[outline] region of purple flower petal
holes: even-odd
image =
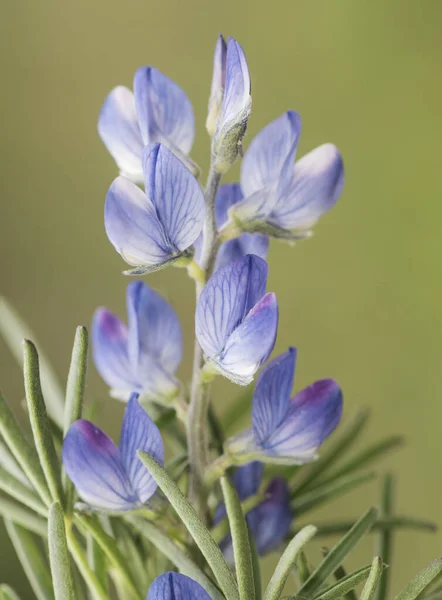
[[[78,420],[70,427],[63,444],[63,463],[68,475],[75,485],[80,496],[86,503],[93,507],[106,510],[118,511],[131,509],[138,502],[123,466],[118,448],[100,429],[90,422],[85,420]]]
[[[123,175],[137,182],[143,182],[143,176],[141,158],[144,146],[138,122],[133,93],[127,88],[122,85],[113,89],[106,99],[100,113],[98,124],[98,132],[108,150],[115,160]]]
[[[265,260],[267,258],[269,246],[269,239],[267,236],[260,234],[253,234],[245,233],[239,237],[223,243],[220,247],[217,256],[215,266],[215,271],[223,267],[233,260],[237,260],[249,254],[253,254]]]
[[[237,183],[229,183],[221,186],[218,191],[216,199],[215,209],[216,213],[216,219],[218,228],[221,228],[225,224],[228,219],[228,213],[229,209],[240,201],[243,197],[240,185]]]
[[[344,180],[343,162],[340,152],[333,144],[324,144],[306,155],[295,164],[294,175],[276,204],[269,218],[270,221],[278,226],[288,230],[306,230],[314,225],[320,216],[332,208],[341,194]]]
[[[172,246],[162,225],[158,218],[155,208],[152,203],[138,187],[126,178],[118,177],[112,184],[107,195],[105,207],[105,228],[110,241],[128,264],[135,266],[140,265],[152,265],[164,262],[178,251]]]
[[[183,163],[167,148],[160,144],[153,144],[145,149],[143,156],[143,167],[146,178],[145,187],[147,195],[154,205],[159,218],[169,238],[176,248],[183,251],[190,247],[200,235],[203,226],[205,211],[205,205],[202,191],[196,179]]]
[[[185,155],[190,152],[194,137],[194,118],[192,106],[187,96],[177,84],[153,67],[143,67],[137,70],[134,79],[134,89],[135,101],[142,135],[145,144],[160,142],[172,147],[174,146]]]
[[[207,116],[206,126],[211,136],[215,133],[217,121],[220,113],[223,101],[226,75],[226,61],[227,45],[222,35],[219,35],[216,45],[214,54],[213,71],[209,103],[208,118]]]
[[[290,402],[285,418],[282,422],[261,446],[265,454],[290,460],[294,464],[301,464],[315,458],[318,448],[323,442],[335,429],[341,419],[343,401],[341,389],[333,379],[324,379],[316,382],[295,395]]]
[[[191,578],[175,572],[168,572],[156,578],[150,588],[146,600],[212,600],[207,592],[196,582]]]
[[[94,315],[92,326],[92,341],[93,359],[97,369],[101,376],[110,387],[119,390],[125,390],[130,389],[133,391],[139,389],[129,360],[128,351],[128,331],[126,326],[112,313],[104,308],[99,308]]]
[[[203,291],[198,302],[196,312],[196,335],[201,346],[208,357],[214,358],[222,352],[230,336],[265,292],[268,268],[267,263],[257,256],[247,255],[246,257],[230,263],[218,271],[210,278]]]
[[[288,111],[265,127],[252,141],[245,155],[241,165],[241,185],[244,195],[247,197],[266,188],[286,181],[292,177],[294,160],[301,131],[301,118],[295,111]]]
[[[257,444],[264,444],[277,428],[285,419],[289,406],[291,393],[293,386],[296,361],[296,348],[290,348],[289,350],[272,360],[264,369],[260,375],[256,385],[253,397],[252,414],[253,430]]]
[[[242,385],[246,385],[252,381],[254,375],[261,365],[267,360],[273,349],[276,338],[278,322],[278,307],[276,297],[273,293],[268,293],[254,306],[244,320],[233,332],[229,337],[222,353],[219,358],[219,362],[222,368],[231,379]]]
[[[254,461],[236,469],[232,477],[232,480],[238,492],[239,497],[242,501],[256,494],[259,489],[263,475],[264,469],[263,464],[258,461]]]
[[[137,457],[137,451],[142,450],[156,460],[160,465],[164,465],[164,449],[162,439],[158,428],[138,402],[138,397],[135,393],[131,398],[126,408],[121,432],[120,445],[121,459],[125,470],[140,502],[144,504],[150,499],[157,489],[156,482]]]

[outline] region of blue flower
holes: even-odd
[[[143,167],[145,175],[145,193],[127,178],[119,177],[113,182],[107,195],[105,207],[105,228],[110,241],[128,264],[136,267],[129,274],[141,274],[161,268],[169,263],[189,254],[190,248],[200,234],[203,226],[205,207],[203,194],[197,181],[181,161],[167,148],[160,144],[153,144],[143,150]]]
[[[150,588],[146,600],[211,600],[209,595],[197,582],[190,578],[179,573],[173,572],[167,572],[156,578]]]
[[[276,339],[278,320],[278,310],[276,296],[272,293],[265,293],[267,280],[268,266],[264,260],[254,255],[247,256],[233,261],[217,271],[210,279],[201,293],[196,310],[196,336],[207,358],[209,367],[241,385],[246,385],[252,381],[254,375],[261,365],[266,361],[272,350]]]
[[[244,157],[241,167],[241,184],[244,200],[232,207],[229,214],[230,219],[244,229],[272,231],[276,235],[286,232],[305,235],[321,216],[335,204],[342,191],[344,176],[342,156],[333,144],[325,144],[310,152],[294,164],[301,128],[301,119],[295,111],[288,111],[264,128],[252,141]]]
[[[206,122],[206,127],[211,138],[215,133],[218,118],[221,112],[223,102],[226,80],[226,66],[227,46],[223,36],[219,35],[215,48],[213,66],[213,71],[211,89],[209,101],[208,114]]]
[[[99,373],[112,390],[112,395],[120,399],[127,400],[133,391],[157,401],[165,401],[178,392],[179,383],[174,375],[181,361],[182,355],[182,333],[178,318],[172,307],[156,292],[141,281],[134,281],[127,286],[128,327],[119,318],[105,308],[99,308],[95,313],[92,326],[93,358]]]
[[[223,43],[219,40],[215,53],[214,86],[217,91],[215,97],[219,98],[219,90],[224,89],[221,110],[217,109],[216,127],[212,142],[212,151],[214,158],[214,166],[219,173],[224,173],[235,161],[241,151],[241,144],[247,128],[247,124],[251,109],[251,86],[249,72],[244,52],[240,44],[233,38],[229,36],[226,51],[224,51]],[[225,75],[224,86],[223,79]]]
[[[127,405],[122,426],[119,449],[112,440],[90,421],[78,420],[69,429],[64,440],[62,453],[64,467],[69,477],[75,485],[81,499],[94,509],[116,512],[131,510],[141,507],[152,497],[157,488],[156,483],[137,457],[137,451],[142,450],[150,455],[162,465],[164,461],[164,447],[159,430],[138,402],[136,393],[134,394]]]
[[[266,260],[269,247],[269,238],[261,234],[253,234],[245,233],[238,237],[223,243],[218,252],[215,268],[216,270],[224,266],[234,259],[243,257],[247,254],[254,254]],[[228,219],[228,210],[243,199],[240,184],[225,184],[219,188],[216,200],[216,215],[217,225],[220,230]]]
[[[194,117],[191,103],[179,86],[153,67],[142,67],[136,72],[134,80],[134,93],[124,86],[118,86],[111,91],[103,106],[99,117],[98,130],[104,143],[120,169],[121,174],[139,183],[143,183],[142,153],[145,145],[156,142],[161,142],[171,149],[178,157],[184,159],[191,149],[194,137]]]
[[[266,499],[247,513],[247,522],[255,541],[258,553],[262,556],[276,549],[283,542],[289,531],[293,517],[290,507],[290,493],[286,481],[279,476],[270,480],[264,492]],[[232,479],[241,501],[257,494],[262,481],[263,471],[262,463],[255,461],[235,470]],[[222,541],[221,546],[224,553],[229,562],[233,562],[233,553],[231,536],[229,535]],[[215,524],[226,516],[225,504],[218,507],[214,517]]]
[[[285,464],[301,464],[314,460],[317,456],[318,448],[335,429],[341,418],[343,401],[341,389],[333,379],[325,379],[317,381],[291,398],[296,360],[296,349],[291,347],[288,351],[277,357],[267,365],[260,375],[254,391],[252,410],[252,428],[241,433],[226,442],[226,451],[231,455],[269,462],[279,462]]]

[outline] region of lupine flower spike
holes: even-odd
[[[122,174],[138,183],[143,183],[142,153],[145,146],[151,143],[160,142],[168,147],[189,166],[194,170],[195,166],[188,157],[194,138],[194,116],[192,107],[188,98],[178,85],[153,67],[141,67],[136,73],[134,79],[134,92],[123,86],[118,86],[111,91],[103,106],[99,117],[98,130],[101,137],[108,150],[115,160]]]
[[[320,445],[335,429],[341,418],[343,401],[340,386],[332,379],[325,379],[317,381],[291,398],[296,360],[296,348],[291,348],[270,362],[261,373],[254,390],[252,409],[252,427],[227,441],[226,448],[229,454],[243,462],[250,460],[288,464],[302,464],[315,460]]]
[[[168,572],[157,577],[150,587],[146,600],[211,600],[209,594],[196,582],[192,579],[179,573],[173,572]]]
[[[288,534],[293,517],[290,507],[290,495],[287,482],[282,477],[275,477],[269,483],[264,492],[265,500],[247,513],[247,521],[250,531],[254,538],[258,552],[262,556],[278,548]],[[237,490],[240,500],[243,501],[257,494],[261,484],[264,469],[262,463],[255,461],[236,469],[232,476],[232,480]],[[222,545],[223,552],[229,562],[233,562],[233,553],[231,536],[229,535],[223,540]],[[223,503],[215,512],[214,521],[215,525],[226,516],[226,510]]]
[[[267,126],[254,138],[245,154],[241,167],[241,186],[244,199],[229,210],[230,227],[248,231],[261,231],[279,237],[305,236],[320,217],[334,205],[341,194],[344,177],[342,156],[334,144],[323,144],[294,163],[301,130],[301,118],[295,111],[288,111]]]
[[[143,507],[154,494],[158,486],[137,457],[137,451],[142,449],[162,465],[164,461],[164,450],[161,436],[157,427],[137,401],[138,396],[134,394],[127,405],[122,426],[119,449],[112,440],[90,421],[78,420],[70,427],[63,444],[63,463],[67,473],[74,484],[80,497],[90,508],[103,511],[118,512],[132,510]]]
[[[137,392],[144,398],[161,403],[166,402],[178,393],[179,383],[174,375],[181,361],[182,353],[182,333],[178,318],[172,307],[156,292],[141,281],[134,281],[127,286],[128,327],[116,315],[104,308],[99,308],[95,313],[92,326],[93,358],[96,366],[102,377],[110,387],[112,396],[127,401],[132,392]]]
[[[240,385],[246,385],[251,382],[255,373],[268,358],[273,348],[276,338],[278,319],[278,310],[276,296],[272,293],[265,293],[267,280],[268,266],[264,260],[254,255],[248,255],[226,265],[215,273],[207,283],[200,297],[196,311],[196,336],[207,358],[209,368],[222,374]]]
[[[136,185],[125,177],[118,177],[112,184],[107,195],[105,207],[105,228],[110,241],[128,264],[137,267],[125,273],[136,275],[147,273],[162,268],[168,264],[181,260],[188,261],[193,253],[192,245],[201,233],[204,219],[205,208],[203,194],[197,181],[188,169],[168,148],[160,144],[154,144],[146,147],[143,153],[143,168],[145,176],[145,193]]]

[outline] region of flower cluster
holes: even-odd
[[[299,115],[291,109],[268,125],[251,142],[242,161],[240,183],[219,185],[220,179],[241,154],[251,108],[250,77],[244,52],[237,40],[220,36],[216,45],[207,127],[212,140],[210,177],[204,193],[198,181],[199,170],[189,155],[194,140],[194,118],[191,103],[179,86],[153,67],[141,67],[135,74],[133,92],[119,85],[107,97],[99,118],[98,132],[121,172],[110,187],[105,204],[105,227],[109,240],[132,269],[125,273],[138,276],[169,266],[186,267],[198,284],[195,320],[196,348],[191,398],[175,376],[182,357],[182,336],[179,321],[172,307],[155,291],[139,280],[127,285],[128,326],[106,308],[98,308],[93,319],[93,355],[96,366],[114,396],[127,402],[119,448],[97,427],[87,420],[76,421],[67,432],[62,450],[65,469],[89,510],[114,513],[138,510],[150,502],[158,486],[137,456],[140,450],[164,465],[164,449],[160,431],[145,410],[173,407],[186,423],[190,473],[198,483],[196,496],[205,497],[214,481],[232,465],[242,465],[233,472],[232,481],[242,502],[258,494],[264,474],[264,463],[303,464],[314,459],[322,442],[333,432],[341,417],[343,396],[336,381],[324,378],[291,397],[297,350],[293,348],[274,359],[262,370],[253,393],[252,427],[225,441],[225,454],[209,465],[211,450],[204,439],[196,439],[207,425],[208,383],[218,373],[239,385],[249,385],[273,351],[278,330],[278,305],[275,293],[266,291],[268,271],[267,256],[270,237],[293,240],[307,236],[317,219],[334,205],[343,187],[343,165],[338,149],[326,143],[294,163],[302,124]],[[284,541],[293,519],[288,484],[282,477],[268,481],[263,499],[248,513],[247,521],[260,555],[275,549]],[[197,582],[176,573],[165,573],[152,584],[147,598],[210,598]],[[226,517],[226,507],[220,503],[212,518],[214,526]],[[226,557],[233,560],[230,534],[221,544]]]

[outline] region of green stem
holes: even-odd
[[[203,476],[205,467],[208,461],[208,446],[207,425],[209,402],[209,384],[201,374],[205,363],[203,352],[197,340],[195,340],[191,391],[186,430],[188,444],[190,471],[191,475],[190,480],[189,495],[199,514],[203,517],[204,495]],[[217,231],[215,209],[215,200],[221,177],[211,166],[205,191],[206,216],[203,231],[203,244],[201,252],[200,265],[205,281],[211,276],[219,243],[217,237]],[[204,287],[204,280],[200,277],[196,282],[196,296],[197,302]]]

